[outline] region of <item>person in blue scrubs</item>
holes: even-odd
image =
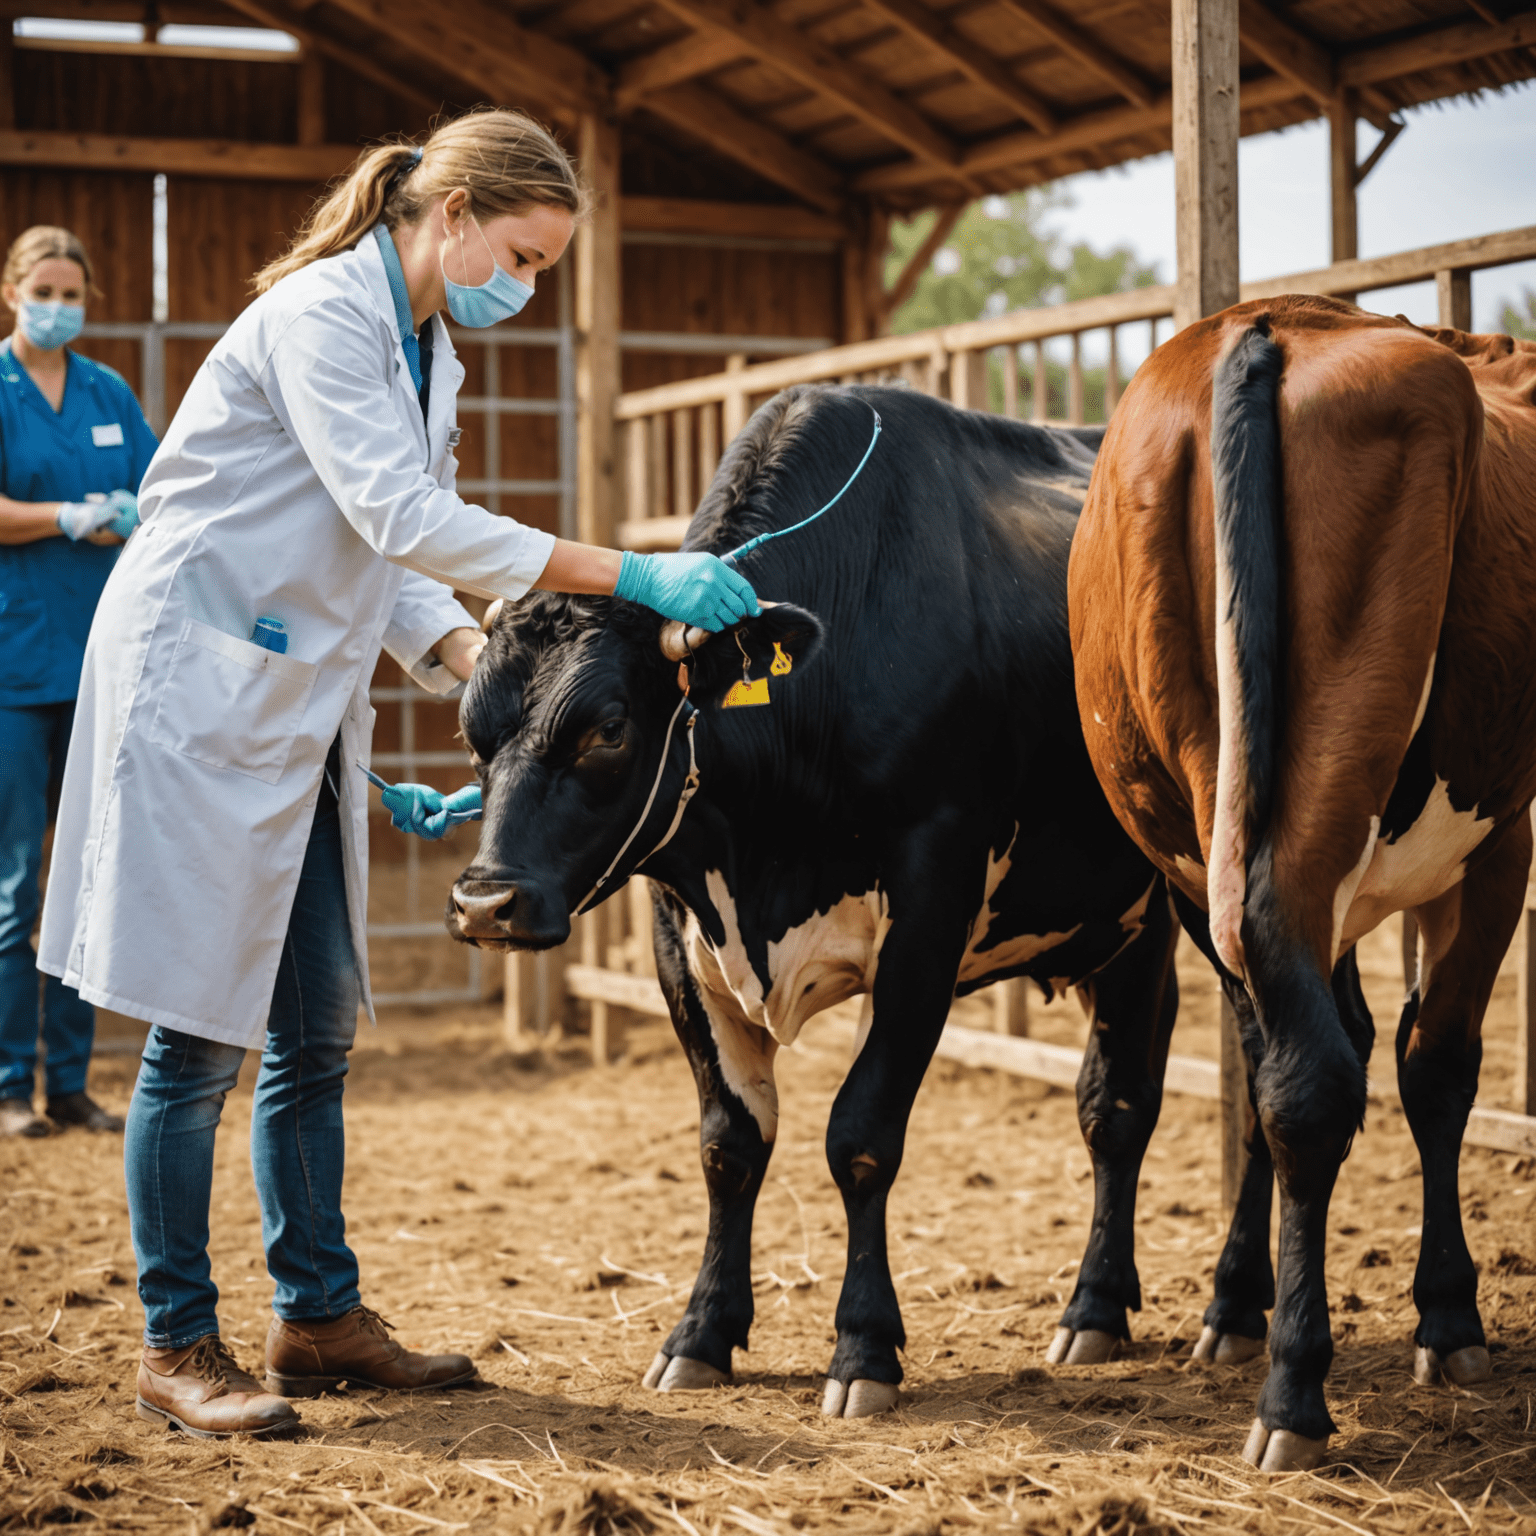
[[[14,333],[0,345],[0,1135],[46,1136],[54,1125],[121,1131],[123,1121],[98,1106],[85,1091],[95,1025],[94,1009],[55,977],[40,977],[30,939],[39,905],[39,874],[44,836],[62,779],[87,635],[100,595],[121,546],[137,522],[136,492],[157,443],[128,384],[115,371],[69,350],[67,343],[79,333],[93,279],[83,244],[67,229],[37,225],[13,242],[0,277],[0,296],[16,316]],[[39,1033],[45,1046],[47,1119],[33,1112]]]

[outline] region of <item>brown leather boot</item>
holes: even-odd
[[[238,1434],[260,1435],[301,1424],[288,1402],[264,1389],[254,1377],[239,1368],[231,1352],[217,1335],[210,1335],[179,1349],[144,1348],[138,1373],[136,1413],[149,1422],[172,1425],[195,1437],[214,1438]]]
[[[288,1322],[274,1316],[266,1344],[267,1390],[291,1398],[314,1397],[343,1383],[395,1390],[414,1390],[458,1385],[478,1377],[477,1369],[468,1357],[456,1354],[426,1355],[410,1352],[389,1337],[390,1324],[367,1306],[360,1306],[339,1318]]]

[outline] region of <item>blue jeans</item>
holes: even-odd
[[[74,714],[74,702],[30,707],[0,707],[0,1097],[33,1097],[40,1025],[46,1051],[45,1070],[47,1096],[56,1097],[84,1090],[95,1029],[95,1010],[56,977],[40,978],[30,940],[39,909],[39,874],[44,834],[62,777]]]
[[[361,999],[348,923],[340,823],[335,795],[323,783],[279,967],[253,1103],[250,1152],[261,1207],[263,1240],[278,1316],[289,1321],[336,1318],[359,1305],[357,1260],[346,1242],[341,1203],[344,1164],[343,1087]],[[148,1038],[127,1120],[125,1146],[127,1192],[147,1344],[177,1349],[219,1329],[207,1247],[215,1136],[226,1094],[235,1085],[246,1051],[156,1025]]]

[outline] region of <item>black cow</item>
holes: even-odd
[[[1045,428],[963,411],[903,388],[794,388],[764,405],[729,449],[684,544],[721,553],[803,519],[841,487],[869,445],[878,410],[885,429],[864,470],[827,515],[744,556],[741,566],[764,599],[793,600],[704,643],[684,664],[662,653],[662,623],[644,608],[608,599],[535,594],[501,613],[463,701],[460,723],[485,791],[480,854],[455,885],[447,920],[456,937],[491,948],[549,948],[567,939],[571,913],[639,871],[654,881],[657,969],[700,1093],[702,1158],[711,1207],[707,1247],[690,1303],[646,1379],[665,1390],[724,1381],[754,1319],[749,1260],[752,1213],[777,1132],[773,1057],[816,1011],[872,989],[874,1021],[832,1109],[826,1153],[846,1208],[850,1241],[823,1410],[852,1417],[894,1404],[905,1335],[888,1265],[884,1215],[911,1107],[954,998],[1002,977],[1029,976],[1051,993],[1079,985],[1094,1013],[1078,1104],[1098,1188],[1092,1234],[1051,1358],[1104,1359],[1140,1299],[1130,1231],[1139,1166],[1156,1117],[1177,992],[1172,960],[1176,931],[1164,883],[1112,817],[1089,764],[1077,718],[1066,614],[1066,558],[1100,434]],[[744,672],[771,691],[767,707],[725,707]]]

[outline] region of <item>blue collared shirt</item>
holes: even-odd
[[[9,338],[0,344],[0,493],[21,502],[80,501],[87,493],[137,488],[158,444],[129,386],[113,369],[67,350],[66,383],[60,411],[55,412],[11,352]],[[77,695],[85,642],[100,595],[117,557],[118,546],[104,547],[58,536],[0,548],[0,708],[67,702]]]

